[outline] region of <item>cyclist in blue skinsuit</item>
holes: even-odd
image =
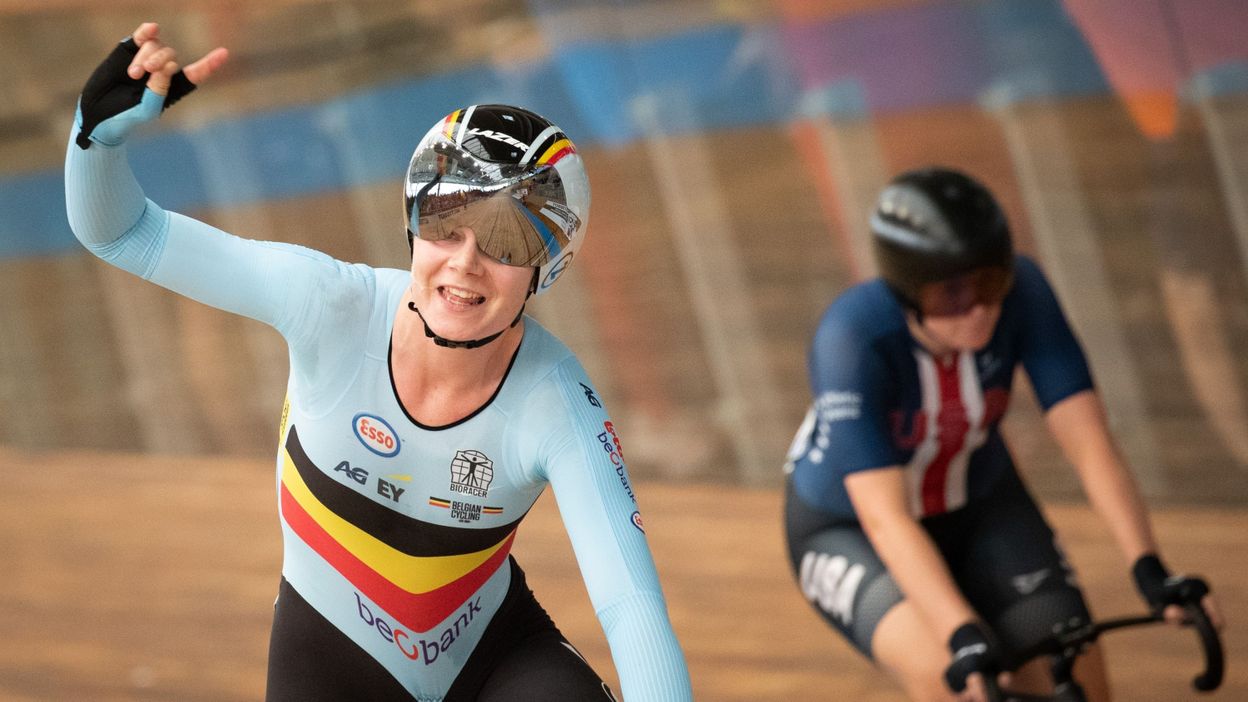
[[[870,223],[881,277],[849,288],[830,305],[821,322],[808,357],[814,403],[796,436],[787,462],[786,529],[790,560],[804,596],[849,642],[887,671],[916,700],[938,700],[982,698],[981,676],[1012,662],[1011,654],[1053,632],[1054,626],[1072,626],[1089,619],[1084,599],[1051,531],[1019,477],[999,429],[1019,363],[1026,371],[1053,435],[1075,467],[1093,506],[1108,524],[1147,602],[1177,621],[1184,578],[1171,578],[1161,563],[1139,492],[1111,437],[1085,358],[1045,277],[1033,261],[1014,253],[1007,222],[995,199],[981,184],[958,172],[935,167],[901,174],[882,191]],[[1102,662],[1096,651],[1082,657],[1075,673],[1093,700],[1109,699]],[[1043,661],[1017,671],[1011,687],[1044,693],[1052,685]],[[1219,622],[1213,599],[1204,599],[1213,620]]]
[[[538,605],[510,551],[519,523],[549,483],[552,487],[628,700],[690,700],[689,676],[668,615],[623,458],[621,441],[588,377],[570,351],[522,311],[529,296],[547,291],[567,267],[584,237],[590,190],[580,157],[564,132],[531,111],[500,105],[476,105],[452,113],[429,130],[411,159],[405,182],[406,222],[412,257],[409,271],[344,263],[306,248],[240,239],[147,201],[126,162],[125,137],[134,126],[151,120],[225,63],[223,48],[180,70],[173,51],[159,39],[156,24],[143,24],[100,65],[84,89],[66,160],[67,209],[74,232],[87,248],[105,260],[183,295],[272,325],[288,343],[291,367],[275,474],[285,555],[271,639],[267,700],[609,700],[612,694]]]

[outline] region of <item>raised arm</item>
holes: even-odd
[[[123,144],[134,127],[157,118],[162,112],[205,80],[225,63],[228,53],[223,47],[214,50],[182,71],[178,69],[175,52],[158,38],[159,26],[147,22],[117,45],[86,81],[79,103],[66,161],[67,214],[74,233],[87,248],[103,256],[116,255],[120,239],[138,228],[163,224],[155,211],[149,213],[143,192],[128,165]]]
[[[298,361],[302,355],[308,363],[296,364],[295,373],[315,373],[314,363],[324,365],[331,355],[315,348],[324,310],[335,306],[335,296],[367,294],[368,280],[359,270],[301,246],[245,240],[178,213],[168,212],[146,197],[128,163],[125,143],[128,135],[139,125],[156,119],[166,108],[204,81],[224,64],[229,53],[219,47],[180,71],[174,50],[160,39],[157,25],[148,22],[119,44],[90,77],[83,91],[67,151],[65,174],[67,213],[72,230],[85,247],[105,261],[200,302],[265,322],[284,334]]]

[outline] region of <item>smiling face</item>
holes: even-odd
[[[459,227],[445,238],[437,241],[413,239],[411,298],[430,328],[438,335],[452,340],[470,340],[485,337],[507,329],[522,308],[534,276],[534,268],[508,265],[488,256],[478,248],[475,231],[467,227]]]

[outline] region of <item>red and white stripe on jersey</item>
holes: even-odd
[[[918,517],[940,514],[960,508],[967,503],[967,474],[970,455],[985,442],[988,434],[984,427],[985,403],[973,352],[964,351],[947,363],[939,361],[925,351],[916,348],[915,353],[921,385],[921,411],[925,416],[925,433],[906,467],[907,485],[911,512]]]

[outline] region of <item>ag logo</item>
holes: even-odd
[[[587,400],[590,405],[597,408],[601,408],[602,404],[596,396],[593,389],[583,383],[578,383],[584,392]]]
[[[380,417],[366,413],[358,413],[353,420],[353,429],[358,440],[370,451],[382,457],[391,457],[399,454],[400,446],[396,433],[390,425]]]
[[[549,271],[541,283],[540,288],[544,290],[550,287],[562,274],[568,267],[572,261],[575,252],[568,252],[554,262]]]
[[[450,465],[451,477],[450,490],[479,497],[485,497],[493,477],[493,461],[480,451],[474,450],[458,450]]]

